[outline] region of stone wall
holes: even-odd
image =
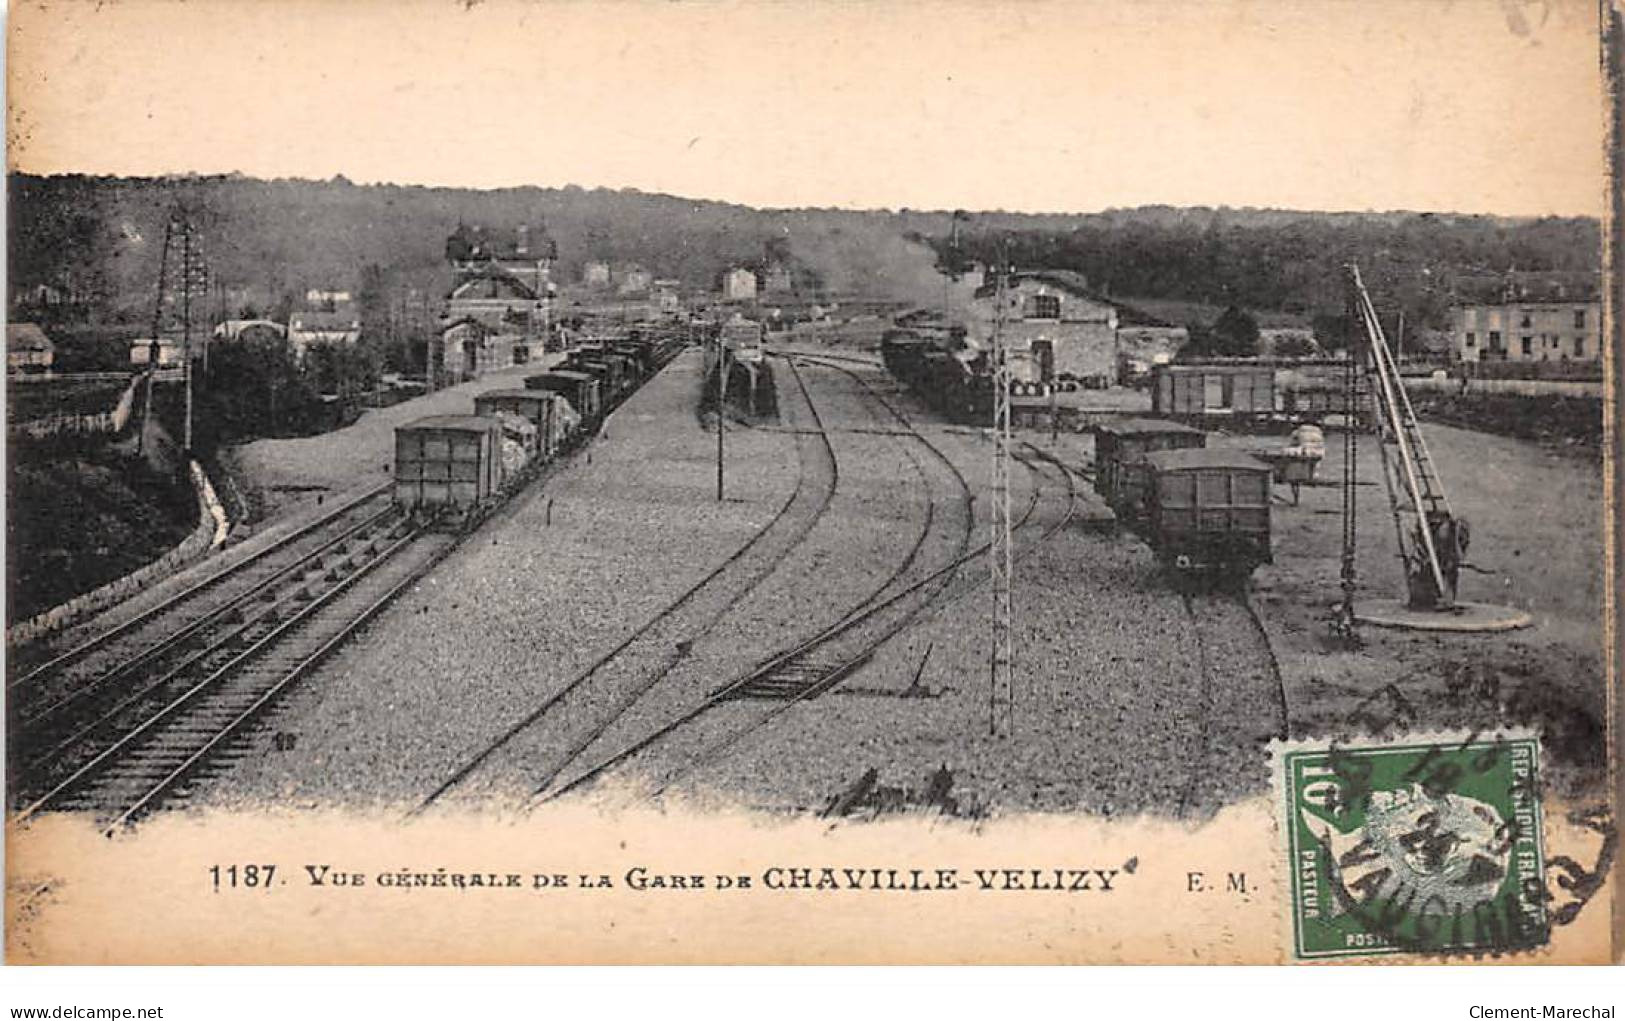
[[[199,511],[199,522],[186,539],[159,558],[132,573],[72,599],[9,629],[7,633],[7,647],[16,647],[67,627],[92,614],[97,613],[170,576],[217,548],[225,541],[228,524],[227,516],[207,475],[196,462],[189,462],[189,471]]]

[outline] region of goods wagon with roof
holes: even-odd
[[[1162,562],[1179,570],[1245,576],[1259,565],[1271,563],[1271,466],[1241,452],[1219,449],[1181,449],[1148,453],[1143,459],[1151,477],[1142,534]]]

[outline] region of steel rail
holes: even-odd
[[[512,740],[541,720],[561,702],[621,655],[636,642],[673,615],[718,578],[741,561],[786,518],[791,508],[807,487],[810,473],[804,460],[799,460],[796,486],[770,520],[749,539],[704,576],[571,679],[567,684],[509,727],[408,812],[408,818],[420,815],[462,783]],[[797,526],[786,547],[752,580],[728,599],[723,612],[752,591],[761,580],[797,546],[827,508],[839,481],[839,463],[821,418],[793,365],[792,372],[807,402],[830,465],[831,481],[807,521]],[[720,613],[704,625],[699,634],[708,633],[720,619]],[[669,666],[656,677],[656,682],[670,670]]]
[[[311,653],[286,672],[252,703],[133,804],[121,812],[103,831],[107,836],[128,823],[166,793],[193,769],[255,718],[283,692],[324,660],[408,588],[414,585],[455,548],[455,544],[448,544],[377,598]],[[425,533],[420,529],[406,538],[417,539]]]
[[[394,513],[394,507],[386,507],[278,571],[260,583],[125,660],[70,691],[54,702],[28,715],[22,722],[23,731],[32,730],[43,721],[59,714],[68,707],[97,693],[118,678],[187,640],[199,631],[235,611],[239,611],[248,603],[258,600],[269,590],[285,581],[287,577],[300,570],[307,570],[310,562],[325,555],[334,547],[353,538],[357,534],[376,525]],[[204,651],[211,651],[221,643],[217,642]]]
[[[16,822],[25,821],[94,775],[156,726],[190,704],[194,699],[226,678],[238,667],[271,646],[280,637],[336,598],[396,552],[422,534],[424,527],[419,525],[302,609],[155,713],[26,807],[13,818]]]
[[[262,550],[191,585],[160,603],[109,630],[63,652],[14,679],[8,681],[8,691],[30,682],[42,675],[86,654],[219,582],[239,572],[269,555],[304,537],[358,506],[388,492],[394,483],[388,482],[363,493],[282,537]]]
[[[264,612],[252,618],[247,618],[209,645],[196,651],[137,691],[131,692],[92,721],[82,726],[68,737],[61,739],[49,750],[34,756],[24,767],[25,774],[31,775],[43,772],[64,753],[83,741],[97,729],[131,706],[164,687],[213,654],[231,645],[257,625],[273,618],[280,608],[301,598],[305,594],[303,589],[289,592],[263,608]]]

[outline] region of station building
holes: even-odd
[[[1003,337],[1010,355],[1012,376],[1018,382],[1043,382],[1065,375],[1082,379],[1095,378],[1114,381],[1118,378],[1118,310],[1113,304],[1091,293],[1080,276],[1066,271],[1044,270],[1010,273],[1004,284]],[[967,340],[977,348],[990,349],[997,314],[998,283],[990,273],[974,295],[967,322]]]
[[[453,268],[454,284],[446,299],[441,320],[442,370],[451,381],[465,379],[528,361],[543,350],[551,327],[555,287],[550,276],[557,256],[556,243],[543,231],[522,223],[512,232],[492,231],[460,224],[446,242],[446,258]]]

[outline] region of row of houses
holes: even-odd
[[[1031,382],[1063,377],[1117,381],[1157,363],[1169,361],[1190,338],[1186,328],[1154,320],[1092,291],[1081,275],[1058,269],[1010,273],[1005,276],[1001,311],[996,279],[977,278],[965,322],[967,344],[984,349],[991,347],[995,321],[1000,320],[1015,379]],[[1453,307],[1448,349],[1457,361],[1599,361],[1602,353],[1601,308],[1594,300],[1535,299],[1528,297],[1497,302]],[[1317,350],[1318,342],[1309,326],[1262,327],[1259,332],[1259,354]]]
[[[278,340],[287,340],[296,359],[302,362],[311,348],[323,344],[353,344],[360,339],[361,327],[358,315],[351,307],[292,312],[287,323],[280,323],[267,319],[229,319],[218,323],[208,331],[200,330],[191,340],[191,356],[195,359],[202,358],[206,344]],[[167,334],[156,338],[148,337],[133,339],[129,345],[129,361],[132,366],[142,367],[152,363],[162,367],[181,365],[184,358],[188,339],[183,335]]]

